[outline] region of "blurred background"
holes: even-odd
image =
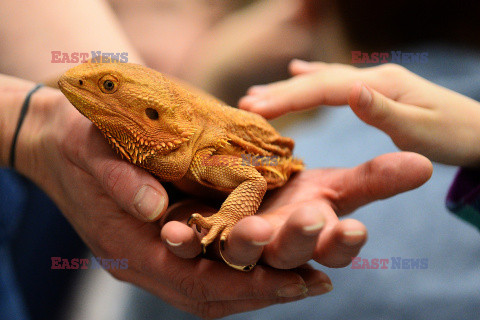
[[[112,0],[107,2],[91,0],[119,25],[131,62],[139,59],[150,67],[188,81],[234,106],[250,86],[289,78],[287,66],[293,58],[350,64],[353,51],[429,53],[427,61],[406,63],[402,65],[431,81],[476,99],[480,99],[479,13],[480,3],[472,1],[454,2],[423,1],[283,0],[182,0]],[[370,239],[359,256],[367,259],[401,257],[407,259],[428,259],[428,268],[400,270],[329,269],[315,264],[332,278],[334,290],[326,295],[226,318],[226,319],[477,319],[480,312],[480,238],[477,230],[449,213],[444,207],[444,199],[457,168],[435,164],[433,178],[421,188],[362,208],[351,216],[367,225]],[[0,203],[15,200],[11,207],[24,214],[9,225],[15,230],[8,253],[12,255],[12,281],[18,284],[17,300],[11,300],[23,305],[27,319],[196,319],[136,287],[115,280],[104,270],[51,270],[50,257],[91,257],[84,245],[53,204],[37,189],[22,178],[3,172],[4,178],[14,181],[12,190],[2,191]],[[378,155],[397,150],[387,136],[363,123],[347,108],[320,108],[313,110],[284,116],[271,122],[284,135],[294,138],[296,142],[295,154],[304,159],[309,168],[355,166]],[[93,48],[77,46],[66,41],[53,45],[56,33],[75,35],[75,29],[94,22],[83,20],[70,28],[58,22],[57,29],[50,30],[48,24],[26,25],[23,31],[3,28],[5,45],[0,51],[3,58],[0,72],[36,81],[55,78],[71,66],[67,64],[51,65],[51,50],[88,52]],[[4,3],[0,15],[20,20],[35,13],[34,5],[50,13],[65,4],[51,0],[27,5],[23,11],[14,12]],[[17,34],[35,28],[36,46]],[[19,49],[11,47],[14,37]],[[98,42],[108,43],[107,35]],[[23,48],[30,46],[35,49],[26,52]],[[23,66],[16,66],[15,61],[23,61]],[[97,30],[108,35],[111,30]],[[364,68],[370,64],[356,64]]]

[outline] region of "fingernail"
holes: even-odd
[[[306,294],[308,290],[306,286],[301,284],[292,284],[284,286],[277,291],[277,296],[282,297],[295,297]]]
[[[166,243],[171,246],[173,247],[177,247],[183,244],[183,242],[179,242],[179,243],[172,242],[167,239],[165,239]]]
[[[270,241],[258,242],[260,241],[252,241],[252,244],[256,246],[264,246],[270,243]]]
[[[362,86],[359,98],[358,99],[358,103],[360,107],[367,107],[371,104],[372,98],[372,96],[370,92],[366,87],[366,86],[362,84]]]
[[[269,107],[269,105],[268,101],[264,100],[258,100],[254,102],[253,101],[252,107],[253,109],[262,110],[260,109],[265,109]]]
[[[364,241],[365,231],[361,230],[350,230],[352,231],[347,231],[343,232],[344,237],[345,236],[342,240],[343,243],[350,246],[357,245]]]
[[[324,294],[333,290],[333,288],[332,284],[328,283],[318,283],[316,284],[310,285],[308,288],[308,295],[310,296],[314,296]]]
[[[242,108],[248,108],[249,110],[256,109],[264,109],[268,107],[269,106],[269,102],[265,100],[265,98],[254,96],[249,95],[244,97],[240,99],[239,104]]]
[[[268,86],[269,85],[257,85],[250,87],[248,90],[248,94],[253,94],[263,92],[267,90]]]
[[[271,238],[265,241],[251,241],[252,244],[256,246],[263,246],[268,245],[273,239],[273,235]]]
[[[305,67],[309,67],[310,66],[310,62],[304,60],[298,59],[293,59],[292,62],[293,63],[297,64],[297,66]]]
[[[311,225],[307,226],[304,226],[302,229],[305,233],[310,234],[319,230],[322,228],[323,228],[324,224],[325,224],[324,221],[321,221],[316,224]]]
[[[239,102],[250,105],[254,104],[259,101],[260,98],[256,96],[248,95],[243,97],[242,97]]]
[[[163,211],[165,204],[165,200],[163,196],[155,189],[149,185],[143,185],[137,193],[134,199],[134,205],[139,214],[143,216],[148,220],[154,220]]]
[[[257,99],[257,97],[247,95],[241,98],[238,103],[239,108],[246,109],[250,110],[253,104]]]

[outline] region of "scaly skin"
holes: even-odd
[[[75,107],[101,130],[114,149],[130,162],[146,169],[163,181],[173,181],[184,187],[186,183],[197,183],[229,194],[218,212],[206,218],[194,213],[188,223],[210,230],[201,242],[204,248],[219,235],[222,246],[233,227],[243,217],[255,214],[267,189],[279,187],[286,183],[291,174],[304,168],[302,162],[292,157],[293,140],[282,136],[261,116],[230,107],[204,92],[168,78],[160,73],[140,65],[125,63],[86,63],[68,70],[59,81],[59,88]],[[256,161],[247,161],[246,155],[262,157]]]

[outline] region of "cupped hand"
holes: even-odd
[[[261,267],[248,274],[231,269],[222,262],[205,259],[183,259],[170,252],[161,240],[159,224],[155,221],[163,215],[168,204],[167,195],[161,184],[147,172],[130,164],[116,156],[99,132],[90,122],[78,113],[58,90],[43,88],[32,97],[31,105],[19,138],[16,169],[35,182],[52,198],[83,240],[96,256],[109,259],[128,259],[128,268],[123,270],[108,270],[115,278],[138,285],[179,308],[206,318],[220,317],[306,297],[307,287],[317,282],[329,282],[328,277],[319,271],[305,267],[290,271]]]
[[[421,153],[432,160],[452,165],[471,166],[480,164],[480,146],[477,142],[480,132],[480,103],[462,95],[432,83],[416,75],[399,65],[389,64],[368,68],[358,68],[346,65],[321,63],[311,63],[295,60],[290,65],[291,79],[271,84],[251,87],[247,95],[239,101],[240,108],[259,113],[266,117],[271,118],[290,112],[311,108],[321,105],[344,105],[348,103],[357,116],[366,123],[376,127],[388,134],[396,145],[403,150]]]
[[[234,228],[228,238],[223,255],[226,260],[235,265],[246,265],[253,264],[260,260],[260,265],[268,265],[278,269],[287,269],[300,267],[312,259],[328,267],[343,267],[349,265],[352,257],[356,256],[367,239],[367,230],[361,222],[351,219],[339,220],[339,216],[346,215],[361,206],[376,200],[387,198],[418,187],[427,181],[432,173],[432,166],[429,160],[415,153],[403,152],[383,155],[354,168],[344,169],[337,168],[309,170],[298,173],[283,187],[268,194],[261,206],[257,215],[242,219]],[[188,202],[173,208],[162,231],[162,239],[172,252],[181,257],[188,258],[196,257],[201,251],[198,232],[178,221],[186,220],[188,216],[200,208],[202,214],[215,213],[214,209],[196,203]],[[314,292],[330,288],[329,283],[325,282],[311,289]],[[211,254],[219,260],[218,244],[211,249]]]

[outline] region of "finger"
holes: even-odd
[[[289,269],[297,267],[304,264],[312,259],[317,243],[318,236],[325,224],[325,219],[321,211],[321,207],[325,207],[326,203],[320,206],[308,205],[298,208],[290,217],[278,232],[271,244],[267,245],[264,250],[263,260],[270,266],[280,269]]]
[[[288,67],[289,71],[292,76],[319,71],[328,67],[328,64],[321,62],[309,62],[297,59],[293,59],[290,63]]]
[[[187,225],[187,222],[190,216],[194,213],[199,212],[204,216],[208,216],[214,213],[216,210],[196,200],[190,199],[175,203],[169,207],[167,211],[159,222],[160,226],[162,226],[161,235],[165,245],[171,252],[179,257],[186,259],[194,258],[202,252],[201,239],[201,233],[196,232],[193,228]]]
[[[301,276],[294,272],[273,269],[266,266],[258,265],[250,272],[243,272],[235,270],[223,262],[198,258],[194,259],[183,259],[176,256],[163,246],[157,246],[138,255],[146,258],[140,263],[141,273],[156,275],[157,279],[181,293],[194,299],[206,301],[220,301],[246,299],[276,299],[280,297],[296,297],[304,294],[307,286]]]
[[[187,312],[192,313],[204,319],[216,319],[225,317],[229,315],[261,309],[272,305],[297,301],[306,298],[308,295],[302,295],[295,297],[288,298],[288,297],[283,298],[281,297],[273,299],[245,299],[221,301],[199,301],[186,296],[181,295],[174,291],[166,287],[159,287],[149,291],[156,295],[161,297],[165,301]],[[312,295],[319,295],[328,292],[328,285],[326,290],[321,287],[316,291],[312,291]]]
[[[190,296],[183,294],[160,282],[156,281],[150,277],[139,274],[132,275],[135,284],[147,290],[151,293],[159,297],[166,302],[184,311],[195,314],[203,319],[214,319],[224,317],[233,314],[255,310],[267,307],[274,304],[290,302],[305,298],[307,295],[300,295],[296,297],[279,297],[272,299],[244,299],[220,301],[210,301],[203,299],[196,299]],[[318,294],[322,294],[321,290]]]
[[[298,296],[292,297],[279,297],[271,299],[247,299],[229,300],[211,301],[202,299],[200,300],[179,293],[171,288],[142,275],[137,278],[137,284],[166,301],[188,312],[193,313],[204,318],[214,318],[223,317],[232,314],[255,310],[279,303],[285,303],[299,300],[309,296],[315,296],[327,293],[333,289],[331,281],[327,275],[321,271],[314,269],[308,265],[304,265],[294,270],[305,280],[308,287],[308,292]]]
[[[138,219],[145,221],[153,221],[158,219],[165,211],[168,205],[168,197],[166,192],[158,180],[144,170],[116,157],[99,132],[92,125],[89,131],[85,138],[85,142],[77,153],[79,157],[75,160],[81,168],[90,173],[102,186],[105,190],[118,204],[123,209]]]
[[[262,254],[264,246],[271,242],[273,234],[273,228],[269,223],[259,216],[252,216],[243,219],[238,222],[232,230],[225,244],[225,248],[222,252],[223,257],[230,263],[241,266],[245,266],[253,264],[257,262]]]
[[[239,100],[239,107],[243,109],[258,113],[268,118],[275,117],[287,113],[311,108],[321,105],[335,106],[347,104],[352,87],[358,82],[362,81],[379,92],[396,101],[406,93],[419,87],[425,81],[398,65],[384,65],[368,68],[360,69],[352,66],[339,64],[315,63],[295,61],[290,66],[291,71],[298,74],[290,79],[250,89],[245,97]],[[402,82],[402,86],[397,85]]]
[[[324,99],[322,91],[317,89],[319,85],[314,78],[315,74],[308,74],[260,87],[254,87],[248,91],[247,96],[241,98],[238,103],[239,108],[252,112],[257,113],[267,118],[274,118],[286,113],[304,110],[319,106]]]
[[[161,231],[161,237],[168,249],[174,254],[180,258],[189,259],[193,258],[197,256],[201,253],[202,249],[200,242],[194,230],[190,227],[178,221],[171,221],[164,225]]]
[[[315,72],[329,67],[328,63],[318,62],[309,62],[297,59],[295,59],[290,62],[289,67],[289,71],[292,76]],[[251,96],[258,94],[267,93],[269,88],[270,89],[275,87],[275,83],[269,85],[257,85],[253,86],[248,89],[247,94]],[[288,83],[288,79],[287,82],[277,82],[283,84]]]
[[[338,215],[343,215],[348,213],[363,205],[380,199],[384,199],[406,191],[414,189],[422,185],[431,177],[433,169],[431,162],[425,157],[416,153],[406,152],[399,152],[382,155],[361,165],[351,169],[347,169],[331,171],[332,176],[330,178],[331,188],[336,191],[336,195],[331,199]]]
[[[309,264],[305,264],[295,269],[295,270],[304,280],[306,284],[308,289],[307,294],[309,296],[315,296],[327,293],[333,290],[333,286],[331,281],[327,274],[319,270],[312,268]]]
[[[383,131],[390,136],[397,145],[411,150],[415,148],[415,142],[423,137],[428,136],[428,132],[423,132],[430,128],[429,123],[429,119],[433,117],[433,111],[423,108],[397,102],[368,87],[361,82],[357,82],[352,88],[348,101],[353,111],[361,120]]]
[[[315,63],[311,69],[316,68],[315,72],[304,73],[287,80],[281,81],[263,86],[256,86],[251,88],[246,96],[240,99],[239,103],[239,107],[249,111],[258,113],[267,118],[272,118],[289,112],[293,112],[307,109],[323,105],[345,105],[348,100],[348,95],[351,88],[357,79],[361,78],[361,72],[356,68],[349,66],[319,63]],[[368,74],[363,75],[367,79],[372,76]],[[311,63],[301,62],[305,64]]]
[[[338,222],[335,226],[324,231],[321,235],[316,250],[314,259],[323,265],[333,268],[345,267],[351,263],[353,257],[357,256],[360,250],[367,240],[367,231],[365,226],[357,220],[349,219]]]

